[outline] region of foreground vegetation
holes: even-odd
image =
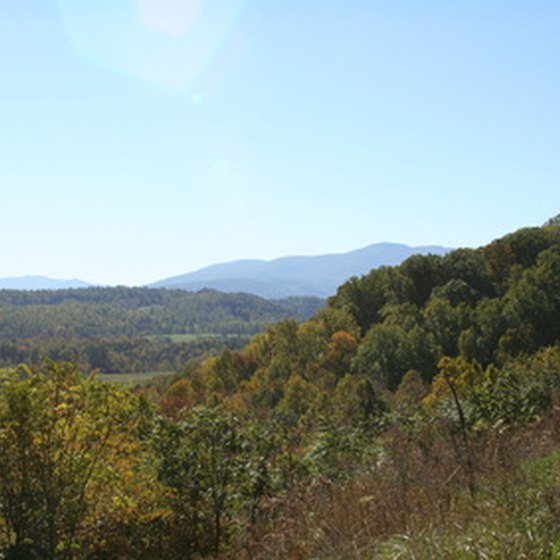
[[[284,320],[269,326],[245,346],[190,364],[169,382],[133,389],[82,375],[74,363],[47,363],[4,370],[0,398],[0,500],[0,544],[6,558],[252,558],[459,558],[560,558],[560,228],[552,225],[517,232],[478,250],[461,250],[442,257],[413,257],[398,267],[383,268],[349,282],[308,322]]]

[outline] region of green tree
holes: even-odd
[[[172,490],[171,506],[175,514],[175,546],[181,558],[190,558],[200,555],[218,554],[234,530],[235,517],[244,504],[243,494],[248,491],[250,474],[246,468],[243,441],[238,420],[232,415],[218,408],[195,408],[188,411],[177,422],[161,419],[154,435],[154,444],[158,459],[160,480]]]

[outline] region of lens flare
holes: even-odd
[[[223,59],[230,59],[229,49],[222,48],[234,33],[239,16],[247,0],[96,0],[92,3],[81,0],[57,0],[71,43],[80,56],[107,70],[144,82],[170,93],[191,96],[194,105],[202,100],[199,89],[202,76],[205,81],[221,67]]]

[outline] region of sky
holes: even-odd
[[[560,212],[560,3],[556,0],[296,0],[0,0],[0,231],[2,246],[0,277],[41,274],[55,278],[77,278],[99,284],[140,285],[216,263],[245,258],[270,259],[287,255],[344,252],[382,241],[474,248],[524,226],[537,226]]]

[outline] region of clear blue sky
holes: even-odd
[[[560,3],[556,0],[321,0],[0,0],[0,166],[2,255],[0,277],[33,274],[111,284],[141,284],[221,261],[346,251],[380,241],[476,247],[525,225],[538,225],[560,211]]]

